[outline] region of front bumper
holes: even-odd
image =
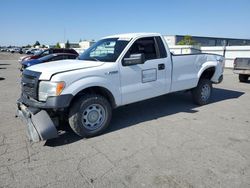
[[[20,103],[24,104],[29,107],[32,107],[42,109],[56,109],[65,108],[69,107],[70,104],[72,99],[73,99],[73,95],[69,94],[52,97],[47,97],[49,98],[45,101],[47,102],[41,102],[31,98],[28,98],[26,95],[22,94],[20,98],[19,98],[17,102]]]
[[[16,116],[19,117],[27,124],[28,136],[31,141],[36,142],[44,140],[46,140],[58,137],[58,132],[55,125],[54,124],[46,110],[51,109],[57,110],[58,109],[68,108],[73,97],[73,95],[62,95],[54,97],[47,97],[49,98],[45,102],[41,102],[34,99],[30,98],[23,94],[20,97],[17,102],[17,107],[18,107]]]
[[[44,110],[40,110],[25,106],[25,105],[19,102],[17,104],[18,108],[17,113],[16,115],[22,119],[27,125],[27,130],[28,136],[31,141],[36,142],[44,140],[46,140],[58,137],[58,132],[53,122],[46,111]]]
[[[250,75],[250,69],[235,69],[232,71],[236,74],[241,74]]]

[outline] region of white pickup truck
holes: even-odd
[[[28,68],[23,72],[21,84],[22,84],[22,93],[17,103],[18,108],[17,115],[22,117],[27,123],[29,136],[32,141],[37,141],[50,139],[58,136],[59,125],[57,120],[66,120],[75,133],[83,137],[91,137],[100,134],[110,123],[113,108],[162,95],[183,90],[191,90],[194,102],[199,105],[203,105],[209,102],[212,90],[212,83],[219,83],[223,80],[224,58],[221,56],[210,54],[201,54],[175,55],[171,54],[167,45],[164,39],[161,35],[153,33],[135,33],[133,34],[124,34],[111,36],[103,38],[96,43],[87,50],[76,60],[64,60],[36,65]]]

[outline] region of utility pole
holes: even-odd
[[[65,43],[66,34],[66,30],[64,26],[64,31],[63,42]]]
[[[222,43],[223,45],[223,57],[225,58],[226,49],[227,41],[225,40],[224,39]]]

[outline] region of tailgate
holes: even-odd
[[[234,64],[234,69],[250,69],[250,58],[236,58]]]

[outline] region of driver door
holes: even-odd
[[[122,103],[127,104],[146,99],[165,94],[170,85],[171,74],[169,74],[169,79],[167,78],[166,73],[166,68],[170,63],[170,58],[166,58],[167,54],[165,52],[165,56],[161,53],[155,37],[145,37],[136,40],[132,45],[124,57],[121,64],[120,69],[121,82],[122,98]],[[143,64],[128,65],[124,65],[124,58],[128,58],[132,54],[144,54],[145,60]]]

